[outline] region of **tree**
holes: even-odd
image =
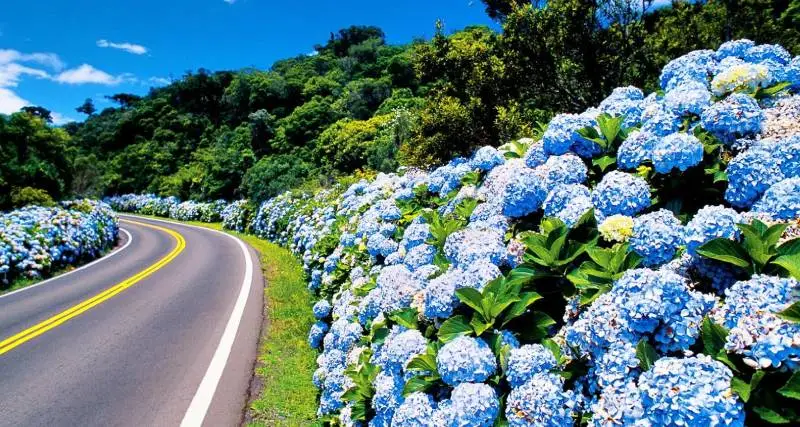
[[[84,102],[83,104],[76,108],[76,111],[80,113],[86,114],[88,116],[92,116],[96,111],[96,109],[93,102],[91,98],[87,98]]]
[[[118,104],[122,108],[128,108],[132,107],[141,100],[141,97],[133,94],[120,93],[110,96],[106,96],[106,98]]]
[[[21,111],[31,115],[35,117],[38,117],[48,123],[53,123],[52,112],[44,107],[38,106],[26,106],[21,108]]]

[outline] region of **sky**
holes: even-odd
[[[67,2],[60,0],[7,1],[0,16],[0,113],[9,114],[26,105],[42,106],[51,110],[56,124],[86,118],[74,109],[87,98],[92,98],[98,110],[113,105],[103,97],[120,92],[146,94],[150,87],[161,86],[193,69],[227,70],[254,67],[266,69],[276,60],[313,52],[313,45],[325,43],[333,31],[352,25],[377,25],[383,29],[390,43],[406,43],[417,37],[430,38],[434,33],[436,19],[443,19],[447,33],[474,24],[492,25],[479,0],[407,0],[387,2],[359,0],[317,0],[295,1],[255,0],[79,0]]]

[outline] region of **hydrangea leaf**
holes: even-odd
[[[778,393],[786,397],[793,399],[800,400],[800,372],[794,372],[790,378],[785,385],[778,389]]]
[[[748,254],[739,244],[730,240],[723,238],[716,238],[704,244],[697,249],[697,253],[705,257],[734,265],[743,268],[747,268],[751,267]]]
[[[430,381],[424,378],[420,377],[413,377],[407,381],[404,387],[403,391],[403,395],[406,396],[416,392],[424,392],[431,388],[435,383],[434,381]]]
[[[756,371],[752,376],[749,382],[744,381],[742,378],[734,377],[731,380],[731,389],[738,394],[743,402],[749,402],[752,393],[758,386],[758,385],[765,375],[765,371]]]
[[[503,319],[502,326],[504,326],[514,319],[525,313],[525,312],[530,305],[542,298],[542,296],[535,292],[523,292],[519,297],[518,301],[514,302],[506,313]]]
[[[646,339],[641,339],[637,345],[636,350],[636,355],[639,360],[639,365],[642,370],[646,371],[650,369],[659,357],[655,349]]]
[[[761,419],[767,422],[774,424],[789,424],[792,420],[784,416],[772,409],[766,407],[760,406],[762,407],[754,407],[753,410]]]
[[[800,323],[800,302],[795,302],[791,306],[776,314],[782,318],[791,321],[795,323]]]
[[[458,315],[444,321],[438,331],[438,338],[443,342],[448,342],[460,336],[467,335],[473,332],[473,330],[466,317],[462,315]]]
[[[713,357],[723,350],[727,339],[728,331],[726,328],[713,322],[708,316],[703,321],[701,328],[701,336],[703,344],[703,353]]]

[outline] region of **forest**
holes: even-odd
[[[277,61],[269,70],[191,71],[167,86],[151,89],[146,96],[122,93],[107,97],[117,106],[97,111],[91,98],[76,108],[87,120],[55,127],[46,106],[29,107],[10,115],[0,115],[0,209],[73,197],[93,197],[129,193],[151,193],[188,200],[249,199],[258,203],[291,188],[320,186],[358,171],[394,171],[398,166],[431,167],[485,145],[499,146],[522,137],[537,136],[555,112],[580,112],[604,99],[613,88],[630,85],[657,91],[660,69],[671,59],[692,50],[713,48],[728,40],[745,38],[784,46],[792,55],[800,54],[800,0],[682,1],[656,9],[650,1],[562,0],[532,3],[520,0],[483,0],[487,14],[498,22],[500,32],[482,25],[449,32],[444,22],[435,22],[436,36],[402,45],[389,45],[381,28],[357,25],[337,31],[327,41],[315,46],[315,53]]]

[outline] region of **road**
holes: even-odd
[[[91,265],[33,287],[0,297],[0,426],[232,426],[241,424],[255,361],[263,314],[263,282],[256,253],[236,238],[210,230],[140,218],[122,216],[121,248]]]

